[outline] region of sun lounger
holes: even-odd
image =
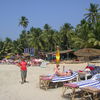
[[[91,99],[89,100],[100,100],[100,97],[99,99],[98,95],[100,92],[100,82],[99,84],[91,86],[88,86],[81,88],[83,92],[83,97],[82,95],[83,98],[88,97]],[[92,95],[92,96],[89,95],[93,94]]]
[[[93,77],[93,80],[95,80],[95,79],[99,81],[99,83],[97,84],[96,84],[89,86],[84,87],[80,88],[83,90],[81,91],[85,91],[82,93],[84,93],[83,97],[85,97],[85,94],[89,94],[87,96],[92,100],[100,100],[100,94],[98,98],[98,95],[100,92],[100,74],[95,75],[98,77]],[[89,95],[92,94],[92,96]]]
[[[47,76],[43,75],[40,75],[39,79],[40,83],[39,81],[40,88],[44,88],[46,90],[49,88],[50,82],[53,83],[55,83],[56,85],[55,86],[57,87],[57,83],[64,82],[68,82],[76,79],[77,81],[78,79],[78,73],[76,72],[72,72],[74,73],[70,76],[57,76],[55,75],[51,80],[50,76],[52,75],[45,75]]]
[[[72,91],[71,96],[73,100],[74,100],[75,96],[76,89],[77,89],[89,86],[95,86],[99,84],[100,84],[100,81],[98,80],[97,79],[99,75],[100,77],[100,74],[95,74],[97,75],[94,75],[91,79],[78,82],[66,83],[64,83],[63,90],[63,97],[66,91],[66,89],[70,88]]]

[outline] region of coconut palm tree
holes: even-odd
[[[3,47],[4,43],[1,39],[0,42],[0,59],[1,59],[4,53]]]
[[[24,29],[25,31],[25,29],[28,25],[29,21],[28,20],[25,16],[22,16],[20,20],[19,25],[21,25]]]
[[[36,56],[38,52],[40,50],[41,50],[42,45],[41,38],[42,30],[39,28],[34,28],[32,27],[29,32],[28,37],[28,39],[30,47],[34,48],[35,54]]]
[[[28,38],[28,34],[24,29],[20,35],[19,42],[20,44],[18,45],[22,45],[23,50],[24,52],[24,48],[29,48]]]
[[[71,30],[74,28],[70,25],[72,24],[66,23],[61,27],[60,32],[60,38],[61,44],[61,48],[65,49],[63,50],[70,48],[69,40],[70,42],[69,37],[71,34]]]
[[[59,33],[57,31],[52,29],[51,26],[50,26],[47,24],[44,25],[43,36],[44,36],[46,41],[45,42],[46,47],[45,45],[46,48],[47,46],[46,50],[51,51],[55,51],[56,49],[56,45],[59,45],[59,40],[61,39],[58,39],[59,35],[58,37]]]
[[[44,30],[47,31],[48,31],[52,28],[47,24],[44,25]]]
[[[99,48],[100,50],[100,22],[95,24],[95,29],[92,30],[94,31],[90,33],[92,34],[89,34],[89,41],[88,39],[89,43],[90,43],[94,46],[92,47]]]
[[[23,53],[23,46],[20,39],[16,39],[18,40],[14,40],[13,43],[12,52],[15,54],[19,54]]]
[[[13,43],[11,39],[7,37],[4,42],[2,50],[4,51],[4,55],[8,53],[11,53],[13,45]]]
[[[98,48],[96,47],[100,46],[100,34],[99,36],[100,30],[100,23],[99,25],[100,21],[100,11],[99,13],[100,8],[97,8],[100,6],[96,4],[92,4],[91,2],[90,7],[89,9],[86,9],[90,12],[84,15],[86,16],[85,19],[81,20],[81,23],[76,26],[76,31],[75,29],[76,33],[76,34],[73,38],[72,36],[72,40],[74,40],[73,44],[74,44],[75,47],[83,48],[86,47],[93,47]]]
[[[100,47],[100,34],[99,36],[100,32],[100,9],[98,4],[92,4],[91,2],[90,7],[90,8],[86,10],[90,12],[84,15],[87,17],[85,17],[89,23],[90,27],[89,26],[90,29],[88,30],[91,30],[90,34],[88,34],[88,43],[92,45],[92,47],[94,47],[98,48],[99,45]]]
[[[90,3],[90,8],[85,10],[89,11],[89,13],[83,14],[87,17],[85,17],[90,23],[94,23],[98,22],[99,19],[100,21],[100,11],[99,13],[100,9],[98,4],[96,4]]]
[[[75,34],[74,35],[71,39],[73,42],[73,46],[76,48],[80,48],[87,47],[91,46],[88,44],[88,39],[89,37],[88,36],[91,32],[89,28],[89,23],[87,21],[83,19],[84,20],[81,20],[80,24],[77,25],[75,30]]]

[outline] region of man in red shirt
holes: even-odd
[[[27,72],[27,61],[26,63],[24,58],[22,58],[20,63],[18,63],[19,68],[20,66],[21,73],[21,77],[22,81],[21,84],[25,83],[26,82]]]

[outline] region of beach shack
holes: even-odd
[[[71,59],[71,58],[73,54],[73,50],[71,49],[67,50],[60,51],[60,60],[64,60]],[[46,53],[47,56],[47,60],[51,61],[55,61],[56,59],[56,51],[52,52]]]

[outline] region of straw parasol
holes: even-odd
[[[88,48],[84,48],[79,50],[78,49],[75,53],[74,51],[74,54],[79,57],[84,57],[84,60],[88,62],[90,59],[88,58],[95,56],[100,56],[100,49]]]
[[[83,49],[77,50],[77,51],[73,53],[77,56],[87,57],[94,56],[100,56],[100,49],[89,48],[85,48]]]

